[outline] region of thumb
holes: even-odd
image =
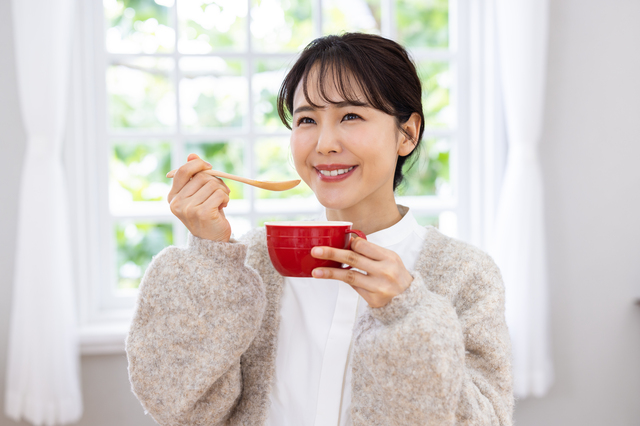
[[[187,159],[189,161],[195,160],[201,158],[196,154],[193,153],[189,154],[189,155]]]

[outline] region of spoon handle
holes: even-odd
[[[255,187],[275,191],[281,191],[290,189],[296,186],[300,183],[300,180],[293,180],[277,182],[263,181],[254,180],[220,171],[212,170],[203,170],[203,172],[212,176],[225,178],[247,184]],[[176,170],[172,170],[165,176],[168,178],[173,178],[175,174]]]

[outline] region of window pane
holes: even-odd
[[[399,43],[408,48],[449,48],[449,9],[448,0],[396,0],[396,19],[398,39]]]
[[[276,60],[260,60],[256,62],[252,83],[255,126],[262,131],[285,130],[277,112],[277,95],[278,91],[287,71],[286,66],[290,61]]]
[[[138,288],[141,279],[153,256],[160,252],[164,248],[173,244],[173,238],[172,225],[143,222],[125,221],[115,223],[115,235],[117,247],[117,289],[121,290]]]
[[[262,180],[274,181],[300,179],[296,171],[291,158],[288,139],[282,138],[263,138],[257,140],[255,147],[255,161],[257,165],[257,179]],[[311,190],[302,180],[301,183],[293,189],[279,192],[256,189],[256,197],[263,199],[286,198],[301,198],[314,196]]]
[[[120,211],[135,202],[148,201],[165,201],[171,187],[171,180],[166,178],[166,174],[171,170],[171,150],[169,142],[143,142],[121,141],[112,143],[109,165],[109,200],[111,209]]]
[[[213,51],[228,50],[237,51],[246,50],[246,32],[247,4],[246,0],[179,0],[178,5],[179,27],[180,32],[178,46],[180,52],[190,54],[204,54]]]
[[[270,52],[281,51],[287,51],[298,52],[308,44],[313,38],[312,5],[311,0],[252,0],[251,21],[251,30],[253,41],[253,50]]]
[[[109,106],[109,122],[111,127],[115,129],[130,129],[143,130],[172,128],[176,121],[175,98],[174,88],[169,75],[173,71],[174,61],[169,58],[159,58],[145,57],[133,59],[123,59],[115,61],[108,67],[106,75]]]
[[[244,61],[236,60],[228,60],[218,57],[201,58],[195,57],[189,57],[180,59],[180,71],[182,77],[180,83],[180,111],[183,128],[193,131],[216,128],[240,128],[244,126],[248,100],[248,87],[247,80],[244,75],[245,65]]]
[[[106,47],[108,52],[115,53],[145,53],[172,52],[175,44],[175,32],[170,23],[170,8],[173,4],[173,0],[103,0],[104,12],[106,23]]]
[[[454,106],[452,104],[451,89],[453,77],[450,63],[444,62],[417,61],[417,70],[421,80],[423,92],[422,94],[426,128],[453,128],[456,123],[456,115]]]
[[[345,31],[354,31],[381,34],[381,13],[380,0],[357,0],[353,1],[327,0],[323,2],[323,34],[338,34]]]
[[[401,186],[397,190],[398,195],[405,196],[419,196],[434,195],[447,197],[452,195],[452,190],[450,178],[450,160],[451,144],[448,139],[438,139],[431,138],[422,141],[418,148],[417,159],[410,158],[405,164],[403,168],[405,175],[405,180]]]
[[[244,141],[237,139],[225,141],[189,143],[185,144],[185,153],[197,153],[204,160],[212,164],[212,169],[242,176],[248,175],[244,168]],[[225,178],[225,182],[231,191],[230,196],[231,199],[242,199],[246,197],[244,192],[246,185]]]

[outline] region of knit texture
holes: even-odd
[[[274,377],[280,301],[285,280],[274,269],[269,259],[264,228],[257,228],[240,241],[218,243],[190,235],[186,248],[168,247],[154,257],[142,280],[134,317],[126,344],[132,390],[148,413],[161,425],[263,425],[268,415],[271,387]],[[510,342],[504,314],[504,288],[499,271],[489,256],[473,246],[446,236],[433,227],[427,227],[426,242],[412,272],[414,279],[409,288],[382,308],[367,309],[355,324],[351,408],[354,426],[461,425],[512,425],[513,407]]]

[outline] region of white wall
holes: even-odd
[[[546,117],[542,154],[546,188],[546,211],[549,245],[554,359],[557,371],[557,382],[548,397],[524,401],[517,404],[516,419],[518,426],[549,425],[640,425],[640,307],[633,304],[634,296],[640,296],[640,111],[640,2],[636,0],[551,0],[550,54]]]
[[[605,425],[628,426],[640,424],[640,307],[633,304],[634,297],[640,294],[640,166],[640,25],[640,2],[636,0],[551,0],[550,55],[546,118],[542,155],[547,190],[546,205],[550,262],[554,359],[557,371],[557,383],[546,398],[518,401],[515,418],[517,426],[596,426]],[[17,199],[24,148],[24,137],[17,105],[9,0],[0,0],[0,200],[0,405],[4,400],[4,384],[17,210]],[[104,426],[152,425],[129,390],[125,355],[83,357],[82,368],[85,414],[79,425]],[[15,424],[0,414],[0,426]]]

